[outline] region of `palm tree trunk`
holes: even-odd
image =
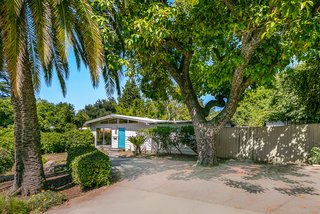
[[[14,112],[15,142],[15,146],[16,160],[15,164],[16,168],[15,178],[12,192],[17,193],[19,192],[23,195],[31,195],[38,192],[43,188],[45,179],[41,157],[40,132],[38,124],[38,121],[36,109],[36,102],[33,85],[32,75],[27,62],[23,72],[23,76],[20,82],[20,92],[18,96],[12,93],[12,101]]]

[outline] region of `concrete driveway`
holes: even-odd
[[[229,161],[213,168],[193,167],[194,162],[186,161],[154,160],[131,158],[112,158],[112,164],[118,181],[111,186],[94,191],[72,200],[60,207],[52,209],[47,213],[62,214],[117,213],[137,213],[141,214],[162,213],[188,214],[201,213],[293,213],[299,214],[308,213],[313,214],[320,213],[320,167],[304,166],[306,167],[273,165],[261,165],[248,162],[237,162]]]

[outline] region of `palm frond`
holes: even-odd
[[[18,87],[19,83],[21,80],[24,58],[26,53],[25,28],[24,18],[23,15],[17,16],[15,6],[11,1],[4,1],[2,6],[0,8],[1,24],[3,43],[4,56],[6,61],[8,73],[12,82],[13,89],[14,93],[19,94]]]
[[[103,46],[101,41],[99,28],[96,22],[92,21],[93,13],[91,6],[87,0],[78,0],[76,1],[72,1],[73,6],[76,12],[76,21],[75,23],[78,29],[77,35],[79,35],[82,37],[84,48],[85,53],[86,51],[87,60],[90,71],[92,82],[94,86],[97,86],[98,82],[99,75],[99,71],[102,67],[103,59]]]
[[[52,47],[51,26],[52,28],[51,18],[52,14],[51,13],[50,5],[48,0],[30,0],[28,1],[35,25],[35,27],[37,38],[37,42],[39,55],[41,59],[43,67],[47,67],[52,59]]]
[[[33,21],[31,12],[29,8],[26,8],[26,12],[27,36],[28,54],[31,67],[33,81],[34,87],[36,92],[40,93],[40,70],[42,65],[41,62],[40,58],[38,54],[37,45],[37,40],[36,36],[34,23]]]

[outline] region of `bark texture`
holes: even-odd
[[[25,67],[20,78],[19,85],[20,93],[12,93],[12,101],[14,113],[15,151],[15,163],[16,169],[14,183],[12,189],[12,193],[20,193],[23,195],[31,195],[40,191],[44,186],[45,179],[41,157],[40,132],[37,116],[36,107],[36,103],[31,72],[29,68],[28,62],[25,62]]]

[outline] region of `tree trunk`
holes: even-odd
[[[202,122],[193,122],[195,133],[197,145],[198,156],[197,165],[204,166],[209,166],[209,167],[213,166],[218,165],[218,161],[216,153],[215,142],[215,137],[218,132],[217,128],[211,125],[206,124]]]
[[[16,169],[14,182],[12,190],[13,193],[20,193],[23,195],[31,195],[37,193],[43,188],[45,179],[44,174],[41,156],[40,133],[36,109],[36,102],[33,85],[32,75],[27,62],[25,62],[26,66],[22,73],[21,79],[19,82],[19,94],[12,93],[12,101],[14,113],[15,147],[15,156],[16,158],[15,163]]]

